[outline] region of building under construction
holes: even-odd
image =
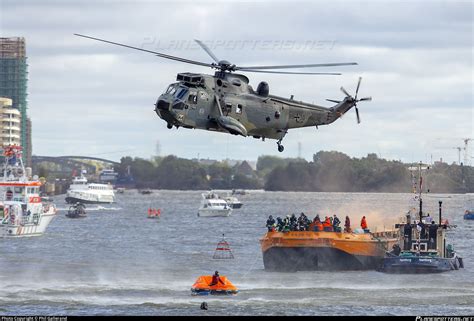
[[[18,109],[21,115],[21,121],[20,126],[21,130],[20,135],[21,146],[23,147],[23,161],[29,166],[28,160],[31,160],[31,134],[28,127],[27,106],[27,91],[28,69],[27,59],[25,45],[25,39],[22,37],[11,37],[7,38],[0,38],[0,96],[12,99],[12,107]]]

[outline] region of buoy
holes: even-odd
[[[234,257],[229,244],[225,239],[224,233],[222,239],[217,245],[215,252],[213,256],[213,259],[234,259]]]

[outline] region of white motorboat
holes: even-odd
[[[198,211],[198,216],[205,217],[225,217],[230,215],[233,209],[229,205],[225,200],[219,198],[218,194],[212,193],[203,193],[202,198],[201,205]]]
[[[115,196],[112,185],[108,184],[88,183],[87,179],[82,172],[80,177],[74,177],[72,183],[67,191],[66,196],[66,202],[72,204],[79,202],[79,203],[96,204],[101,204],[105,203],[110,204],[115,202]]]
[[[227,196],[223,198],[228,204],[232,209],[240,209],[243,205],[243,203],[238,200],[237,197],[228,195]]]
[[[23,165],[21,155],[21,146],[3,146],[5,160],[5,164],[3,170],[3,176],[0,180],[0,237],[16,237],[35,236],[43,234],[49,224],[57,214],[56,206],[51,202],[43,202],[39,192],[41,183],[36,176],[30,179]]]

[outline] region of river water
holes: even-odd
[[[266,192],[254,191],[239,198],[245,205],[229,217],[217,218],[204,218],[196,216],[202,192],[192,191],[156,191],[149,195],[141,195],[135,190],[128,190],[123,194],[116,194],[116,204],[104,206],[88,205],[88,217],[80,219],[65,218],[64,195],[56,196],[55,200],[60,211],[43,236],[17,239],[0,239],[0,315],[434,315],[474,315],[474,221],[462,220],[463,211],[472,204],[468,195],[425,195],[423,207],[437,219],[438,199],[443,201],[444,216],[458,228],[448,231],[448,240],[464,259],[465,269],[433,275],[390,275],[374,271],[278,273],[264,271],[259,241],[266,231],[265,223],[269,214],[276,216],[304,212],[312,219],[317,212],[323,216],[336,213],[344,221],[345,215],[350,215],[354,226],[364,214],[372,231],[387,229],[413,205],[410,194],[319,193]],[[228,297],[192,297],[189,289],[199,275],[211,274],[216,270],[228,277],[240,290],[239,295]],[[234,260],[213,260],[212,256],[223,232],[235,256]],[[146,219],[148,207],[160,208],[162,214],[160,220]],[[199,310],[202,301],[208,302],[209,310]]]

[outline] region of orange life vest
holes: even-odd
[[[367,229],[368,227],[365,219],[363,218],[362,217],[361,224],[361,228],[363,229]]]

